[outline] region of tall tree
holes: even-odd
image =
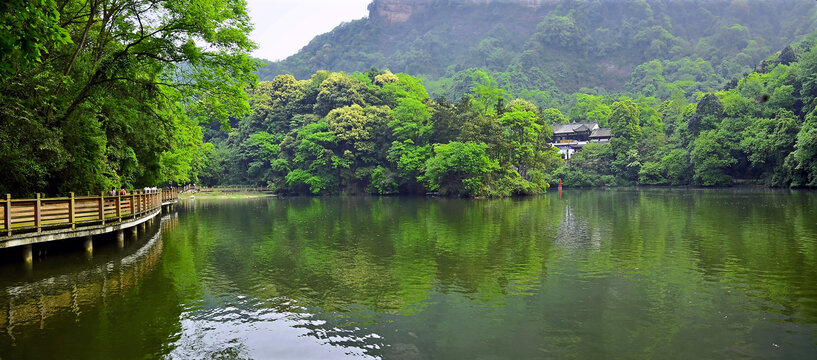
[[[249,110],[245,88],[254,83],[256,62],[246,56],[255,45],[248,38],[252,25],[243,0],[190,1],[150,0],[66,0],[58,5],[52,1],[36,1],[13,15],[39,25],[39,30],[12,32],[5,44],[36,42],[36,57],[4,52],[16,72],[0,85],[0,158],[0,167],[11,169],[0,176],[0,190],[24,193],[36,191],[59,193],[70,191],[95,191],[114,186],[134,186],[195,179],[203,154],[199,122],[220,122],[226,126],[231,116],[240,116]],[[70,43],[62,38],[62,34],[70,35]],[[19,137],[20,132],[38,137]],[[10,17],[4,16],[2,22],[8,25]],[[15,8],[13,1],[4,11]],[[64,31],[54,28],[55,20]],[[47,48],[49,56],[41,56]]]

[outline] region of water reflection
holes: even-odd
[[[12,277],[4,279],[3,291],[0,295],[0,328],[4,329],[4,334],[0,336],[0,348],[9,344],[13,346],[20,341],[29,341],[28,337],[32,335],[41,335],[43,331],[49,329],[52,318],[57,318],[57,323],[68,316],[73,317],[74,322],[79,322],[83,314],[139,287],[149,273],[155,271],[163,251],[162,232],[170,231],[178,226],[178,216],[169,215],[162,218],[160,224],[147,226],[147,233],[138,239],[130,238],[129,246],[123,249],[111,250],[112,244],[103,245],[90,263],[77,264],[78,256],[86,257],[78,254],[56,255],[53,251],[49,258],[42,259],[37,263],[33,275],[29,269],[23,280],[16,280]],[[15,264],[6,264],[7,269]],[[67,265],[66,261],[75,262]]]
[[[79,335],[96,329],[131,336],[130,341],[95,340],[94,346],[105,349],[128,348],[134,357],[207,358],[543,358],[666,357],[691,358],[778,357],[805,358],[817,350],[817,194],[770,191],[617,190],[613,191],[574,191],[532,198],[477,201],[427,198],[288,198],[236,200],[197,200],[180,203],[178,227],[162,232],[158,254],[146,274],[118,295],[97,300],[96,309],[40,330],[38,337],[62,337],[66,329],[80,328]],[[73,348],[70,353],[98,359],[113,352],[89,353]],[[36,301],[36,291],[14,301]]]

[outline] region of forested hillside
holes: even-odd
[[[697,91],[710,91],[733,79],[740,78],[762,60],[814,29],[817,24],[814,0],[774,0],[697,1],[675,0],[559,1],[377,0],[370,4],[370,17],[341,25],[332,32],[318,36],[297,54],[278,63],[269,63],[258,72],[262,80],[270,80],[277,74],[291,74],[302,80],[319,70],[356,72],[373,66],[424,77],[431,95],[458,99],[472,87],[473,67],[485,71],[495,78],[498,86],[514,96],[525,98],[540,106],[558,106],[572,93],[583,89],[644,91],[646,95],[667,99],[675,93],[691,96]],[[643,76],[657,72],[661,77],[659,83],[647,83]]]
[[[538,107],[527,101],[514,98],[498,87],[489,73],[474,71],[478,81],[454,105],[444,98],[431,99],[419,78],[375,69],[351,75],[319,71],[306,80],[297,80],[290,75],[280,75],[271,82],[261,82],[251,96],[252,115],[238,121],[232,133],[210,129],[206,136],[217,145],[203,179],[208,184],[242,183],[265,184],[282,193],[299,194],[367,193],[379,194],[436,192],[465,196],[502,196],[539,193],[560,180],[568,186],[675,185],[730,186],[737,180],[773,186],[817,186],[817,41],[812,37],[762,61],[757,70],[717,91],[696,94],[693,102],[677,94],[666,100],[639,93],[630,96],[577,93],[566,114],[559,109]],[[552,134],[552,125],[572,120],[593,121],[612,128],[613,138],[610,143],[591,143],[564,165],[556,150],[547,144]],[[661,75],[646,73],[644,78],[653,79]]]
[[[200,182],[209,185],[266,185],[284,194],[414,194],[430,192],[461,196],[503,196],[541,193],[561,179],[566,186],[634,185],[679,185],[728,186],[737,182],[799,187],[817,187],[817,38],[814,1],[417,1],[383,0],[372,3],[372,15],[314,39],[300,54],[260,70],[269,81],[256,82],[257,63],[246,56],[254,45],[247,37],[252,27],[243,1],[44,0],[36,3],[14,0],[2,5],[0,60],[0,193],[19,195],[104,191],[110,188]],[[566,164],[549,144],[554,123],[592,121],[613,129],[611,143],[587,145]]]

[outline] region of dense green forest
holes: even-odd
[[[200,123],[227,122],[230,116],[240,116],[249,111],[245,88],[257,81],[253,72],[258,64],[246,56],[255,45],[247,38],[252,26],[244,1],[96,0],[11,0],[0,4],[0,117],[0,193],[18,195],[98,192],[113,187],[139,188],[143,186],[194,181],[202,167],[209,145],[203,143]]]
[[[331,32],[316,37],[298,53],[280,62],[269,63],[258,71],[261,80],[272,80],[276,75],[291,74],[300,79],[306,79],[318,70],[358,72],[375,66],[426,78],[425,84],[432,97],[443,96],[449,99],[458,99],[473,88],[475,68],[489,73],[509,96],[527,99],[538,106],[555,107],[571,100],[573,92],[604,93],[626,90],[665,99],[681,92],[692,100],[696,92],[716,90],[729,81],[740,78],[768,56],[814,30],[817,25],[817,3],[810,0],[723,0],[701,1],[675,0],[565,0],[561,1],[375,0],[370,6],[370,17],[343,24]],[[661,79],[644,79],[645,73],[660,73]]]
[[[417,194],[431,192],[459,196],[504,196],[541,193],[560,180],[567,186],[682,185],[727,186],[737,182],[789,187],[817,187],[817,40],[813,2],[789,2],[585,1],[529,2],[533,8],[500,1],[475,6],[469,2],[428,1],[404,22],[394,23],[382,6],[401,0],[373,2],[373,17],[348,24],[315,39],[295,57],[264,67],[246,55],[255,46],[247,37],[252,27],[243,1],[42,0],[35,3],[16,0],[4,4],[0,28],[7,35],[0,40],[0,191],[17,195],[96,192],[111,188],[196,182],[208,185],[266,185],[283,194]],[[613,129],[611,143],[587,145],[566,164],[549,144],[554,124],[588,120]],[[417,41],[416,33],[450,45],[443,50]],[[369,62],[361,44],[389,54]],[[338,63],[352,71],[304,70],[316,66],[333,69]],[[478,38],[484,53],[470,48]],[[255,72],[271,80],[257,82]],[[284,69],[295,73],[269,76]],[[373,33],[390,40],[373,41]],[[470,31],[474,38],[457,38]]]
[[[474,96],[463,97],[456,105],[441,99],[431,101],[419,78],[373,69],[367,72],[350,75],[320,71],[307,80],[299,81],[290,75],[277,76],[272,82],[261,82],[251,93],[252,114],[242,119],[231,133],[211,129],[210,141],[217,145],[202,179],[205,184],[258,183],[267,184],[280,192],[323,194],[340,193],[422,193],[427,191],[463,195],[506,195],[544,192],[547,187],[547,175],[562,163],[558,151],[547,144],[552,132],[550,116],[563,117],[558,111],[541,114],[535,106],[524,100],[505,101],[502,90],[486,86],[478,87]]]
[[[474,71],[480,80],[454,104],[444,98],[430,99],[420,78],[373,69],[363,73],[346,74],[321,71],[300,82],[290,75],[280,75],[270,82],[261,82],[251,95],[252,114],[238,121],[232,133],[209,128],[207,136],[216,146],[202,180],[206,183],[262,183],[286,193],[422,193],[427,191],[470,196],[503,196],[541,192],[560,179],[568,186],[679,185],[728,186],[736,179],[773,186],[817,186],[817,47],[813,36],[801,43],[791,46],[761,62],[756,71],[718,91],[696,94],[695,102],[677,95],[665,100],[639,93],[613,96],[576,93],[571,109],[537,107],[529,101],[509,97],[488,72]],[[572,120],[593,121],[612,128],[614,139],[609,143],[591,143],[564,165],[555,149],[546,144],[552,133],[552,125]],[[646,72],[643,78],[654,81],[661,78],[660,71]]]

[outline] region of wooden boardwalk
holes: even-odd
[[[177,202],[180,189],[135,191],[127,195],[105,195],[77,197],[72,193],[67,197],[45,198],[38,195],[32,199],[12,199],[10,195],[0,202],[3,206],[0,210],[0,248],[5,248],[28,245],[26,252],[30,252],[30,244],[80,237],[87,237],[90,243],[90,236],[119,231],[139,225],[150,220],[161,212],[163,206],[170,206]],[[24,255],[28,261],[30,256]],[[91,245],[86,244],[86,250]]]

